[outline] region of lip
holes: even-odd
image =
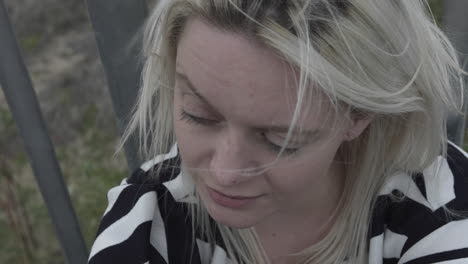
[[[207,186],[207,190],[210,197],[213,201],[222,206],[235,209],[244,207],[251,203],[261,196],[262,195],[256,196],[233,196],[225,194]]]

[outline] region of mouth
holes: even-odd
[[[236,196],[225,194],[207,186],[207,190],[210,197],[214,202],[224,207],[226,207],[234,209],[245,207],[253,202],[263,195],[253,196]]]
[[[209,188],[213,191],[218,193],[219,194],[232,199],[240,199],[238,200],[247,199],[252,199],[257,198],[261,195],[253,196],[241,196],[229,195],[222,192],[216,190],[212,188],[208,187]]]

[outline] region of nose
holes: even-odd
[[[227,135],[216,142],[215,150],[212,157],[210,165],[210,170],[217,183],[220,187],[230,187],[242,182],[250,180],[254,176],[256,175],[254,167],[255,168],[257,164],[253,161],[251,153],[249,150],[249,146],[241,136],[230,134],[232,135]]]

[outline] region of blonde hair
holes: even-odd
[[[123,140],[135,132],[139,132],[141,149],[149,156],[166,152],[175,142],[172,112],[175,61],[178,40],[189,18],[199,17],[214,27],[242,34],[268,47],[300,71],[297,102],[291,129],[302,107],[310,98],[310,82],[338,109],[344,104],[354,116],[373,115],[373,120],[360,137],[341,146],[339,151],[347,165],[345,188],[334,225],[324,239],[299,253],[302,263],[340,263],[346,258],[355,263],[367,263],[367,243],[371,214],[378,191],[386,179],[398,170],[410,174],[424,170],[439,155],[446,155],[446,109],[453,109],[457,111],[461,108],[463,95],[462,71],[459,67],[456,52],[447,38],[436,25],[425,1],[421,0],[255,0],[161,0],[148,19],[144,33],[143,59],[144,63],[139,99]],[[217,224],[229,255],[239,263],[268,263],[253,228],[240,230]],[[191,207],[192,220],[207,236],[210,243],[214,244],[214,228],[205,209],[201,206]]]

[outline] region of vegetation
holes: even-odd
[[[57,155],[86,242],[89,248],[94,240],[98,224],[107,204],[106,192],[112,187],[119,184],[128,174],[123,154],[114,155],[118,135],[109,98],[106,91],[104,78],[90,25],[87,21],[84,0],[46,0],[40,1],[6,0],[8,7],[34,83]],[[12,117],[6,105],[5,100],[0,92],[0,263],[37,263],[52,264],[65,262],[51,222],[44,204]],[[435,16],[440,20],[442,8],[441,0],[430,0]],[[68,10],[75,10],[71,16]]]
[[[40,1],[18,0],[5,0],[12,22],[37,94],[50,136],[54,144],[58,160],[86,243],[89,249],[94,240],[97,228],[107,204],[107,191],[128,175],[125,159],[122,153],[114,155],[118,134],[112,109],[92,30],[88,20],[83,0],[44,0]],[[46,208],[37,185],[20,137],[4,97],[0,91],[0,263],[34,263],[43,264],[66,263]],[[75,10],[72,14],[68,10]]]

